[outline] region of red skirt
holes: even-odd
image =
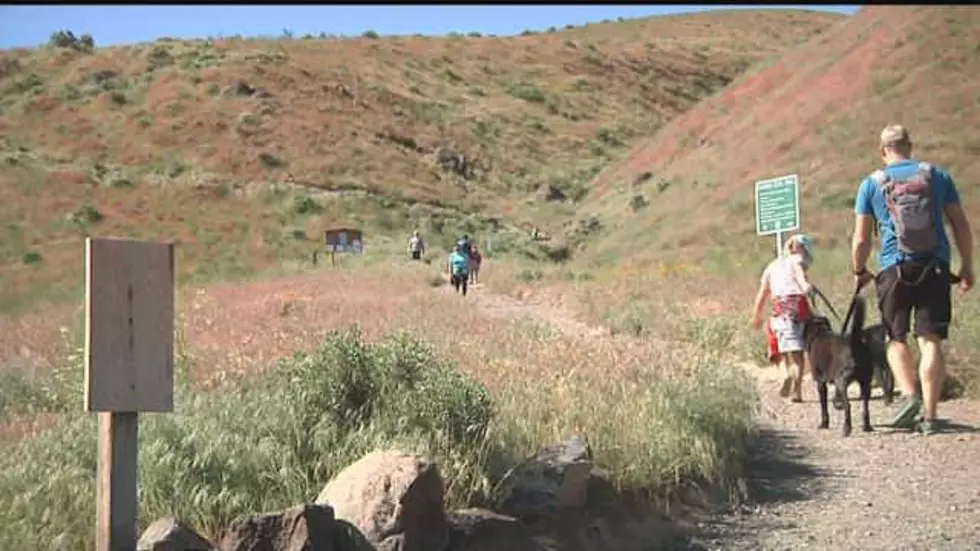
[[[766,323],[765,330],[767,341],[767,348],[770,362],[775,363],[778,359],[781,352],[779,348],[779,340],[772,328],[772,320],[776,318],[783,318],[792,323],[802,323],[808,320],[812,314],[806,295],[790,295],[782,297],[776,297],[773,303],[772,314],[768,324]]]

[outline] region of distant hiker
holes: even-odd
[[[951,176],[941,168],[911,159],[912,145],[909,133],[902,125],[885,126],[880,135],[879,151],[884,167],[865,178],[860,185],[855,202],[855,228],[852,244],[852,265],[857,286],[874,280],[881,319],[888,332],[887,359],[904,397],[890,426],[897,428],[917,429],[924,434],[933,434],[945,369],[942,341],[947,339],[952,310],[951,305],[950,245],[943,224],[944,216],[949,221],[960,257],[961,265],[959,276],[962,290],[967,291],[974,286],[971,227],[962,207],[957,189]],[[876,220],[881,239],[879,258],[880,271],[875,277],[867,269],[867,261],[872,248],[872,230]],[[913,315],[920,356],[921,395],[917,390],[915,364],[907,339]]]
[[[424,242],[420,236],[417,229],[413,234],[408,243],[408,250],[413,260],[420,260],[425,251],[425,246]]]
[[[470,240],[468,234],[464,234],[457,244],[460,248],[460,252],[468,257],[471,255],[471,245]]]
[[[763,309],[768,298],[772,298],[771,316],[765,325],[770,363],[779,363],[784,370],[785,376],[779,395],[785,398],[792,394],[792,402],[802,402],[802,380],[805,364],[804,354],[806,347],[804,336],[804,322],[811,316],[811,306],[808,299],[812,286],[808,279],[807,272],[813,261],[813,247],[811,239],[804,234],[790,236],[784,247],[785,254],[771,261],[763,272],[753,307],[752,325],[757,329],[763,326]]]
[[[482,262],[482,256],[477,247],[474,244],[471,248],[471,254],[469,258],[469,269],[470,283],[474,285],[478,283],[480,267]]]
[[[454,245],[453,252],[449,255],[447,268],[450,281],[456,292],[462,292],[463,297],[467,294],[467,290],[469,263],[469,258],[461,252],[461,247],[458,245]]]

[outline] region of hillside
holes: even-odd
[[[793,10],[716,12],[597,24],[540,34],[506,38],[476,36],[359,38],[161,40],[151,44],[93,49],[64,35],[59,46],[0,52],[0,154],[3,158],[0,187],[0,260],[8,267],[0,279],[0,310],[8,311],[36,300],[73,292],[80,280],[80,236],[111,234],[178,239],[182,277],[210,280],[250,274],[308,254],[324,225],[351,223],[378,230],[370,235],[401,232],[420,222],[429,233],[493,223],[495,216],[518,223],[528,213],[548,219],[571,213],[569,207],[524,202],[544,184],[551,184],[573,200],[586,196],[590,179],[646,136],[733,80],[750,65],[801,42],[844,18],[840,15]]]
[[[881,164],[877,154],[878,133],[887,123],[898,122],[909,126],[918,156],[948,168],[957,179],[971,212],[980,214],[980,206],[969,198],[976,185],[970,178],[980,167],[980,140],[967,122],[974,119],[980,96],[980,54],[980,11],[966,7],[866,7],[846,21],[785,54],[775,62],[749,71],[720,93],[666,124],[652,139],[603,172],[595,181],[595,195],[586,210],[620,222],[594,250],[609,260],[642,243],[637,255],[646,259],[683,254],[686,258],[722,262],[735,257],[733,249],[756,258],[741,265],[756,272],[760,258],[772,252],[772,239],[755,237],[753,181],[796,172],[801,179],[804,229],[816,236],[821,249],[842,256],[850,234],[854,196],[860,179]],[[633,196],[643,194],[650,206],[633,211],[630,205]]]

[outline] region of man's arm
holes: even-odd
[[[944,212],[951,226],[954,241],[961,259],[962,267],[969,270],[972,274],[973,263],[972,254],[973,243],[971,226],[962,208],[961,204],[957,203],[947,203],[944,207]]]
[[[870,181],[866,179],[859,188],[855,202],[855,225],[852,240],[851,254],[852,268],[855,273],[863,273],[866,269],[872,246],[872,229],[875,222],[872,201],[872,190]]]
[[[855,217],[855,224],[851,252],[852,268],[855,274],[862,273],[867,267],[867,263],[872,247],[872,239],[871,235],[874,222],[874,218],[870,215],[864,214],[857,214]]]

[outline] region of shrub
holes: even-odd
[[[52,33],[48,43],[51,46],[62,48],[67,48],[86,53],[94,51],[95,45],[93,37],[87,33],[77,37],[69,30],[60,30]]]
[[[307,195],[299,195],[294,197],[292,209],[294,213],[301,215],[310,214],[318,212],[323,209],[319,203],[318,203],[311,197]]]
[[[543,93],[535,85],[526,83],[518,83],[509,88],[508,93],[517,98],[533,103],[544,103],[546,99]]]
[[[281,361],[278,369],[264,379],[230,383],[209,393],[196,392],[184,384],[178,385],[175,414],[143,415],[140,430],[140,518],[143,525],[163,515],[179,517],[213,536],[235,516],[284,508],[310,499],[341,469],[373,449],[392,446],[436,455],[448,481],[448,500],[455,505],[467,500],[474,488],[487,488],[488,430],[495,411],[486,388],[456,371],[455,366],[436,356],[432,349],[412,337],[398,334],[376,345],[365,341],[356,327],[329,334],[318,348]],[[92,542],[96,464],[96,429],[94,417],[75,410],[81,386],[75,384],[72,411],[58,427],[17,445],[0,457],[0,549],[84,549]]]
[[[372,30],[367,30],[362,33],[362,37],[367,38],[373,39],[377,39],[381,37],[380,36],[376,31]]]

